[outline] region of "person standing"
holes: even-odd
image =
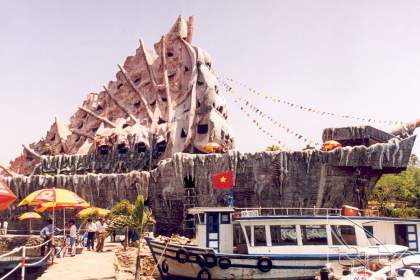
[[[50,240],[53,232],[53,222],[50,218],[48,221],[48,223],[45,227],[41,229],[40,234],[41,238],[43,238],[43,243],[44,243]],[[45,251],[46,245],[48,248],[48,252],[51,248],[51,241],[41,246],[41,256],[43,256],[45,255]],[[58,228],[55,228],[56,231],[62,231]]]
[[[107,229],[106,231],[107,226],[103,218],[101,218],[97,221],[96,225],[97,233],[97,246],[96,248],[97,252],[103,252],[104,244],[105,240],[107,236]]]
[[[94,242],[96,230],[96,226],[95,223],[93,223],[92,219],[89,218],[87,221],[86,227],[87,237],[87,250],[90,251],[90,250],[94,251]]]
[[[2,226],[4,235],[7,235],[8,224],[7,220],[5,221],[4,221]]]
[[[76,248],[77,232],[77,228],[74,220],[70,220],[69,223],[69,227],[70,248],[71,256],[74,257],[76,253]]]

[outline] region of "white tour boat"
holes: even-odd
[[[398,259],[408,253],[408,247],[399,245],[376,245],[363,227],[366,217],[359,216],[358,212],[352,217],[341,215],[341,209],[313,208],[269,208],[243,209],[223,207],[210,207],[206,208],[192,208],[189,212],[196,218],[196,245],[182,245],[153,238],[145,238],[163,279],[297,279],[314,278],[327,263],[335,269],[376,264],[380,267],[390,263],[394,259]],[[343,208],[345,213],[350,208]]]

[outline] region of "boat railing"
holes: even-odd
[[[297,207],[295,208],[291,207],[287,207],[265,208],[260,207],[258,208],[235,208],[235,214],[236,214],[242,217],[265,216],[287,216],[291,215],[296,216],[296,215],[301,216],[337,216],[341,215],[341,208],[320,208],[316,207],[308,208]]]
[[[336,208],[304,207],[271,207],[267,208],[261,207],[244,207],[236,208],[235,206],[235,216],[240,217],[270,216],[287,216],[291,215],[296,216],[341,216],[343,208]],[[367,210],[358,210],[357,216],[372,217],[379,217],[379,211],[377,210],[365,209]]]

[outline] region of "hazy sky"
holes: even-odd
[[[409,121],[420,116],[420,1],[343,1],[339,0],[243,1],[99,1],[76,0],[11,1],[0,0],[0,144],[0,162],[5,163],[21,153],[21,143],[29,144],[45,135],[56,115],[60,120],[68,120],[89,92],[100,91],[102,85],[113,79],[117,69],[116,65],[135,52],[141,37],[150,48],[172,26],[178,15],[195,15],[196,25],[193,43],[207,50],[213,56],[213,66],[216,71],[283,99],[329,111],[375,118]],[[307,136],[319,141],[323,127],[363,124],[352,121],[318,116],[256,98],[249,98],[276,119]],[[247,120],[229,97],[230,121],[235,133],[238,149],[244,151],[261,150],[272,142]],[[266,127],[274,135],[290,144],[294,148],[301,148],[305,144],[266,123]],[[248,98],[248,91],[237,88],[238,94]],[[420,155],[420,145],[417,143],[415,152]]]

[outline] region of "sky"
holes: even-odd
[[[100,91],[103,84],[115,78],[118,63],[123,63],[126,57],[135,53],[141,37],[150,48],[172,26],[178,16],[195,16],[195,33],[192,43],[208,51],[213,59],[213,67],[219,75],[229,77],[280,99],[330,112],[384,120],[410,121],[420,117],[420,1],[321,0],[241,1],[214,0],[210,1],[137,1],[75,0],[11,1],[0,0],[0,163],[6,163],[20,154],[22,144],[29,144],[44,136],[56,117],[66,122],[82,103],[88,93]],[[251,96],[246,88],[234,86],[235,93],[245,98],[275,119],[310,139],[321,142],[322,128],[369,124],[353,120],[322,116],[299,110],[258,97]],[[262,150],[275,141],[262,133],[244,114],[230,96],[227,96],[230,123],[236,138],[236,149],[246,152]],[[260,120],[261,125],[277,139],[287,144],[292,149],[300,149],[306,144],[267,121]],[[376,127],[389,131],[393,126],[379,125]],[[414,152],[420,155],[420,144],[416,143]]]

